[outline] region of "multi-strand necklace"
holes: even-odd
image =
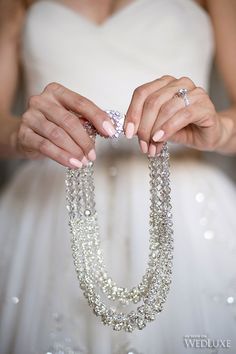
[[[104,259],[99,231],[98,219],[95,204],[94,168],[93,162],[79,169],[67,169],[66,180],[66,188],[67,206],[69,213],[69,222],[71,234],[72,254],[77,275],[83,293],[95,315],[99,317],[103,324],[111,326],[115,330],[124,330],[130,332],[137,328],[142,330],[147,323],[154,320],[156,316],[162,309],[167,297],[171,281],[173,250],[173,241],[169,171],[169,156],[167,144],[165,144],[160,154],[154,157],[149,157],[150,185],[149,255],[147,268],[139,284],[130,289],[118,285],[111,277],[104,263]],[[123,126],[124,116],[115,111],[107,111],[116,128],[116,133],[114,138],[118,138],[123,132]],[[121,306],[124,308],[131,303],[136,304],[141,303],[136,309],[126,313],[117,309]],[[97,133],[91,125],[87,123],[86,128],[90,135],[94,140]],[[107,305],[106,301],[119,303],[116,307]]]

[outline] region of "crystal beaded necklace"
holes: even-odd
[[[161,153],[154,157],[149,157],[150,183],[150,194],[149,247],[150,251],[146,271],[138,285],[130,289],[120,286],[110,277],[105,265],[99,232],[98,219],[95,204],[94,167],[93,161],[79,169],[67,169],[66,178],[66,190],[67,206],[69,213],[69,223],[71,235],[72,254],[75,268],[81,289],[95,315],[99,317],[104,325],[109,325],[115,330],[124,330],[131,333],[134,329],[143,329],[147,323],[154,320],[156,316],[162,309],[167,297],[171,281],[173,250],[173,241],[169,171],[169,154],[166,142]],[[118,138],[123,132],[124,116],[117,111],[109,110],[107,112],[114,124],[116,131],[114,138]],[[126,313],[117,311],[119,306],[125,307],[131,303],[136,304],[141,302],[137,309]],[[95,139],[97,132],[90,124],[86,122],[85,127],[91,137]],[[118,302],[117,308],[107,306],[103,297],[109,301]]]

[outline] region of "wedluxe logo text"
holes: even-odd
[[[210,338],[206,335],[185,335],[183,339],[184,341],[184,345],[186,348],[201,349],[226,349],[231,348],[231,340],[229,339],[212,339]]]

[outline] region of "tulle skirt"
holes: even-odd
[[[0,204],[0,221],[1,225],[0,246],[1,277],[0,284],[0,354],[74,353],[93,354],[122,354],[126,353],[147,354],[171,354],[190,353],[197,344],[194,340],[189,345],[188,336],[205,336],[209,339],[228,340],[229,347],[226,352],[232,354],[236,352],[236,235],[236,188],[222,172],[196,159],[186,158],[171,161],[171,176],[174,231],[174,256],[173,279],[170,292],[162,313],[142,331],[137,330],[132,333],[115,332],[109,327],[104,327],[92,312],[82,294],[72,262],[64,186],[65,169],[52,161],[46,160],[26,163],[17,173],[2,193]],[[147,160],[142,156],[131,154],[107,157],[99,160],[95,167],[96,198],[102,241],[106,263],[113,277],[123,286],[132,286],[139,282],[145,269],[148,256],[149,186]],[[204,353],[216,353],[213,349],[205,349]]]

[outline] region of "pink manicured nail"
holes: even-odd
[[[108,121],[104,121],[103,123],[103,127],[105,131],[106,131],[108,135],[112,137],[116,132],[115,128],[114,128],[113,124]]]
[[[88,154],[88,156],[89,160],[94,161],[96,158],[96,153],[94,149],[92,149]]]
[[[147,153],[148,151],[148,146],[146,142],[142,140],[140,140],[139,143],[140,143],[140,147],[143,153]]]
[[[81,161],[84,165],[88,165],[88,161],[86,157],[84,156],[82,160]]]
[[[83,166],[82,162],[74,158],[70,158],[69,161],[71,165],[75,167],[80,168]]]
[[[156,146],[154,144],[150,144],[149,149],[149,155],[150,157],[154,157],[156,154]]]
[[[134,124],[131,122],[130,121],[127,125],[125,134],[126,134],[127,139],[131,139],[133,137],[134,133]]]
[[[160,140],[164,135],[164,131],[162,130],[160,130],[156,132],[153,136],[152,140],[156,142],[160,141]]]

